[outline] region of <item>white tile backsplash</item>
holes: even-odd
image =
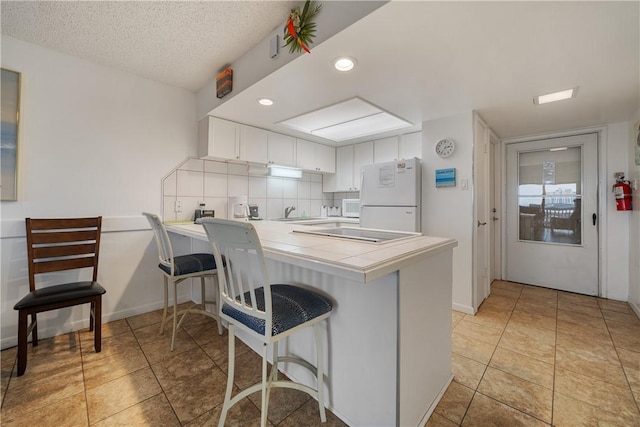
[[[343,197],[351,193],[322,193],[323,174],[303,172],[301,180],[260,175],[248,175],[248,165],[206,160],[190,159],[163,180],[163,205],[162,212],[164,220],[191,220],[195,211],[199,206],[199,202],[204,201],[207,209],[214,209],[216,217],[227,218],[228,198],[236,196],[248,196],[249,203],[258,205],[260,216],[266,218],[284,217],[284,206],[295,206],[296,210],[290,216],[302,216],[303,212],[308,216],[318,216],[322,205],[330,206],[341,201],[341,197],[334,197],[338,195]],[[182,213],[175,213],[175,200],[182,200]]]

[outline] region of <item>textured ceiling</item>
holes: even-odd
[[[84,1],[78,2],[56,1],[51,2],[1,1],[1,25],[3,34],[94,62],[131,72],[138,75],[196,92],[223,67],[231,63],[267,36],[274,28],[283,25],[290,9],[300,2],[290,1],[200,1],[183,2],[163,1]]]

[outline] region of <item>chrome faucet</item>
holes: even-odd
[[[291,207],[286,207],[284,211],[285,218],[288,218],[291,212],[295,210],[296,209],[295,206],[289,206]]]

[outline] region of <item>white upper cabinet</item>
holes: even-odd
[[[198,155],[200,158],[217,159],[227,159],[238,160],[240,155],[239,150],[240,125],[236,123],[208,116],[199,121],[198,127]]]
[[[294,137],[289,136],[272,132],[268,132],[268,162],[279,165],[288,166],[296,166],[295,149],[296,141]]]
[[[268,161],[268,136],[269,132],[265,130],[245,125],[240,125],[240,159],[249,162],[266,164]]]
[[[335,173],[335,163],[336,159],[335,152],[335,148],[301,139],[296,139],[296,166],[304,170],[328,173]]]
[[[335,176],[336,184],[336,189],[333,191],[355,191],[353,188],[353,169],[354,145],[340,146],[336,150],[336,172]]]
[[[414,133],[401,135],[399,145],[399,159],[422,158],[422,132],[416,132]]]
[[[367,142],[359,143],[354,145],[354,149],[352,179],[352,185],[354,189],[353,191],[360,191],[360,171],[363,166],[369,165],[374,163],[374,141],[369,141]]]
[[[378,163],[397,160],[398,158],[398,137],[394,136],[395,137],[391,137],[374,141],[374,163]]]

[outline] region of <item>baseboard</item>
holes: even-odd
[[[451,374],[448,380],[440,391],[431,405],[421,420],[418,426],[425,426],[429,419],[432,414],[448,388],[454,377]]]
[[[454,302],[452,305],[452,309],[456,311],[462,312],[466,314],[474,315],[476,312],[473,308],[473,307],[460,304]]]

